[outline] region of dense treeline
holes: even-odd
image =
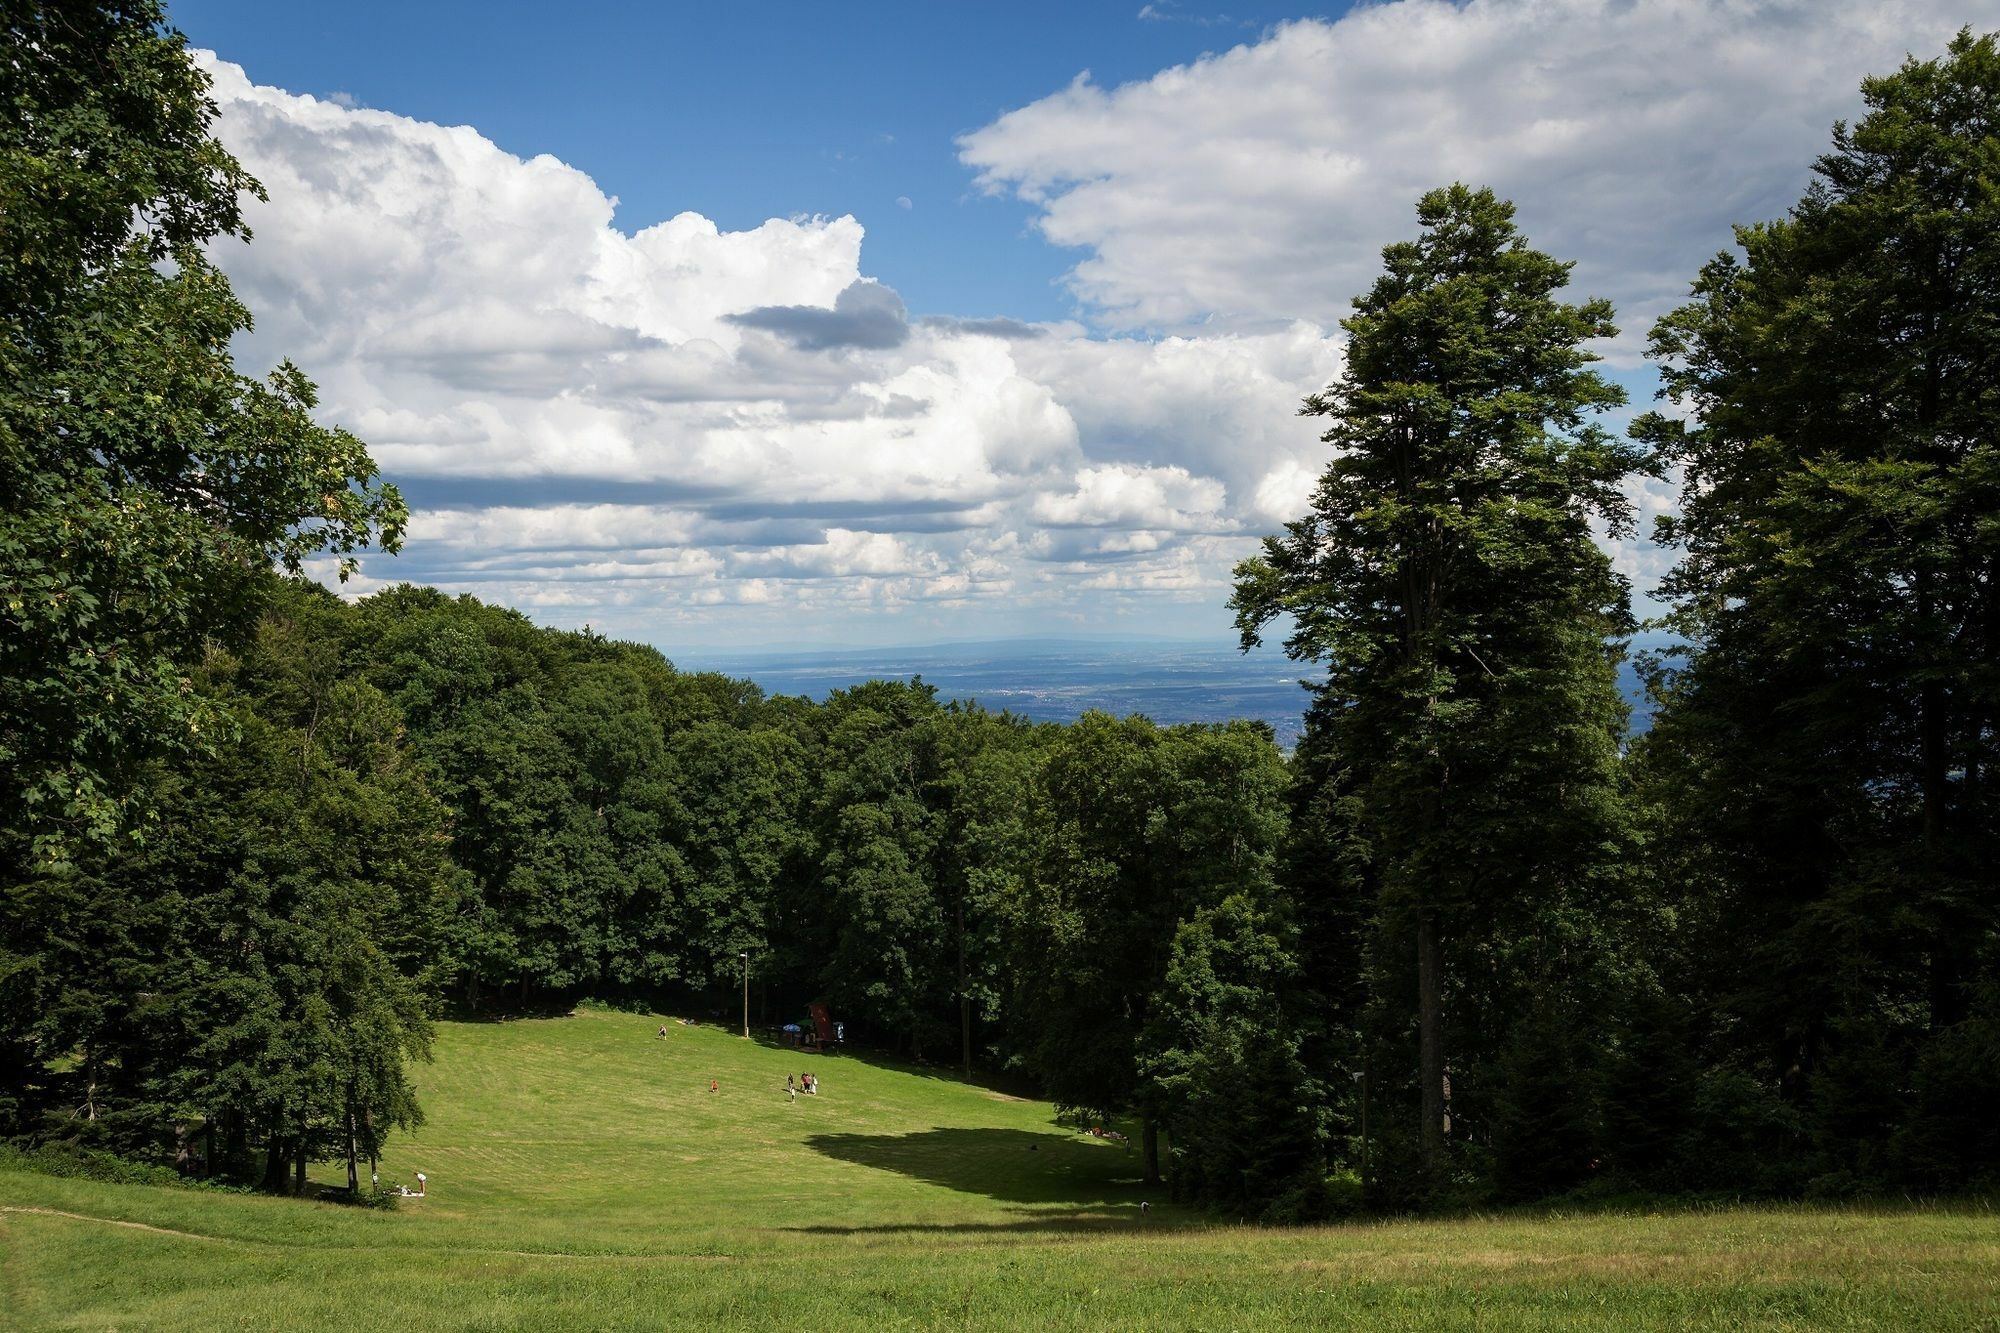
[[[1269,1217],[1599,1191],[1827,1194],[2000,1185],[2000,813],[1991,758],[2000,712],[2000,47],[1983,37],[1864,85],[1865,117],[1837,130],[1809,193],[1785,220],[1744,228],[1652,335],[1669,403],[1616,438],[1595,422],[1623,399],[1587,348],[1615,331],[1608,304],[1561,301],[1570,266],[1532,249],[1490,191],[1437,190],[1355,309],[1341,377],[1307,402],[1334,454],[1307,513],[1239,569],[1234,605],[1246,639],[1277,628],[1314,686],[1303,741],[1287,758],[1261,725],[1167,727],[1098,715],[1053,727],[942,700],[919,682],[871,682],[816,703],[677,668],[653,648],[536,627],[516,612],[409,586],[348,602],[296,576],[310,556],[398,545],[404,510],[355,439],[312,422],[312,386],[287,365],[262,382],[238,374],[227,347],[247,319],[202,247],[242,231],[236,199],[256,186],[211,138],[201,79],[149,0],[7,7],[0,77],[0,520],[0,1134],[114,1151],[294,1189],[312,1160],[361,1161],[422,1116],[407,1076],[440,1015],[532,1012],[589,997],[733,1014],[746,954],[760,1023],[828,1002],[857,1046],[1023,1078],[1084,1118],[1129,1124],[1144,1168],[1184,1198]],[[1633,627],[1629,588],[1595,539],[1634,530],[1628,483],[1643,474],[1679,482],[1680,510],[1655,536],[1681,558],[1663,590],[1675,647],[1647,663],[1657,720],[1634,742],[1614,675]]]
[[[811,999],[830,1002],[857,1045],[1031,1073],[1065,1104],[1102,1119],[1131,1110],[1156,1123],[1202,1093],[1206,1032],[1176,1015],[1207,1000],[1200,983],[1177,977],[1182,1002],[1167,1005],[1168,973],[1220,922],[1241,933],[1280,912],[1273,868],[1283,835],[1286,771],[1267,727],[1254,724],[1172,727],[1092,715],[1072,727],[1039,726],[939,699],[921,682],[862,684],[816,705],[715,675],[679,673],[654,649],[535,627],[517,613],[408,586],[346,604],[312,583],[268,581],[256,631],[236,653],[212,650],[191,677],[233,734],[203,760],[153,770],[144,842],[79,848],[69,869],[18,885],[0,919],[1,1005],[17,1061],[7,1090],[16,1129],[132,1152],[199,1152],[217,1167],[277,1184],[315,1157],[368,1154],[384,1132],[415,1121],[403,1061],[424,1055],[436,1012],[520,1013],[591,997],[668,1003],[735,1022],[742,953],[749,953],[756,1021],[798,1019]],[[1142,1097],[1141,1061],[1175,1062],[1182,1075]]]

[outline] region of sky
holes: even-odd
[[[1297,402],[1340,373],[1341,320],[1428,188],[1462,179],[1512,198],[1531,242],[1576,264],[1573,294],[1613,299],[1622,333],[1598,348],[1638,409],[1651,405],[1644,333],[1739,224],[1779,215],[1800,193],[1835,120],[1860,114],[1860,78],[1939,51],[1958,26],[2000,27],[2000,0],[1419,0],[1316,8],[1142,4],[512,3],[169,3],[213,80],[220,136],[270,192],[249,210],[254,242],[218,241],[213,251],[257,320],[238,357],[253,372],[289,356],[321,385],[320,416],[357,432],[415,511],[401,556],[368,555],[349,593],[415,580],[674,650],[922,642],[1055,634],[1227,637],[1229,569],[1304,506],[1327,453]],[[1606,544],[1646,608],[1668,556],[1641,538]],[[1672,480],[1632,483],[1642,526],[1673,505]]]

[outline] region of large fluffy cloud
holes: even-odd
[[[868,618],[896,614],[899,639],[1080,623],[1219,630],[1230,564],[1301,507],[1325,458],[1296,402],[1338,371],[1337,321],[1424,188],[1459,177],[1492,184],[1518,200],[1535,241],[1579,261],[1578,286],[1621,304],[1627,362],[1645,326],[1737,222],[1774,214],[1796,195],[1833,119],[1854,113],[1860,76],[1940,47],[1958,22],[2000,19],[2000,0],[1970,0],[1951,16],[1915,0],[1402,0],[1275,29],[1237,48],[1117,89],[1079,79],[965,137],[962,155],[985,187],[1030,199],[1049,239],[1085,250],[1072,274],[1088,323],[1045,325],[920,313],[862,269],[863,226],[855,218],[793,217],[732,233],[688,212],[628,235],[600,183],[552,158],[512,156],[478,134],[265,88],[211,57],[221,134],[272,195],[250,211],[257,241],[217,252],[259,322],[245,360],[294,358],[322,384],[325,414],[359,432],[417,503],[405,556],[368,561],[359,588],[402,577],[473,590],[546,616],[665,642],[869,633]],[[1635,544],[1617,554],[1642,587],[1659,571],[1660,553]],[[1656,508],[1671,494],[1656,485],[1636,497]]]
[[[851,218],[791,218],[732,233],[689,213],[627,236],[612,225],[614,202],[590,178],[550,158],[518,159],[467,128],[448,128],[256,86],[236,67],[209,58],[225,141],[266,184],[272,200],[251,210],[256,243],[217,251],[259,322],[245,359],[295,358],[321,382],[325,413],[357,430],[418,503],[404,557],[368,562],[359,589],[402,576],[480,592],[548,615],[656,638],[695,624],[721,635],[822,631],[854,616],[894,610],[939,629],[984,609],[1115,623],[1118,613],[1164,595],[1214,610],[1231,559],[1270,521],[1271,476],[1287,487],[1312,441],[1289,417],[1294,402],[1332,373],[1336,346],[1307,324],[1257,336],[1154,342],[1091,339],[1082,328],[934,316],[912,321],[896,293],[860,272],[861,225]]]
[[[1652,317],[1682,292],[1697,264],[1730,241],[1730,224],[1774,216],[1796,198],[1834,120],[1854,114],[1862,75],[1894,68],[1908,52],[1934,56],[1960,24],[2000,22],[1997,0],[1565,0],[1404,0],[1358,7],[1340,20],[1288,23],[1252,43],[1110,90],[1085,76],[963,138],[962,154],[987,189],[1013,191],[1039,206],[1039,226],[1052,241],[1088,251],[1071,275],[1074,289],[1114,325],[1160,329],[1269,328],[1303,318],[1330,325],[1377,272],[1380,246],[1412,229],[1411,204],[1423,190],[1456,180],[1490,185],[1518,202],[1524,227],[1542,247],[1578,260],[1577,285],[1617,301],[1630,333],[1617,352],[1629,361]]]

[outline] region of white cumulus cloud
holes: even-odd
[[[776,219],[733,233],[689,212],[628,235],[613,226],[614,200],[588,176],[552,158],[512,156],[477,133],[257,86],[237,67],[205,56],[221,111],[219,133],[272,194],[250,210],[255,244],[219,243],[216,252],[259,322],[242,353],[251,364],[292,355],[321,383],[324,415],[355,428],[418,502],[402,558],[368,560],[358,591],[401,576],[508,601],[553,618],[654,638],[676,626],[834,627],[844,616],[921,608],[1068,606],[1107,559],[1128,564],[1130,588],[1191,587],[1182,576],[1148,582],[1146,568],[1181,569],[1198,534],[1241,530],[1244,515],[1225,513],[1231,489],[1266,464],[1249,456],[1284,443],[1292,402],[1326,376],[1334,352],[1317,330],[1174,343],[1091,339],[1082,328],[943,317],[912,322],[896,292],[861,273],[862,225],[852,217]],[[1045,525],[1091,528],[1087,541],[1034,541]]]
[[[1960,25],[2000,23],[2000,0],[1557,0],[1399,0],[1357,7],[1341,19],[1292,22],[1235,48],[1111,89],[1082,74],[1070,85],[962,137],[962,157],[987,189],[1014,193],[1038,206],[1038,225],[1052,241],[1088,252],[1070,275],[1075,291],[1115,326],[1177,330],[1272,327],[1303,318],[1331,326],[1375,276],[1381,246],[1412,231],[1412,203],[1422,191],[1457,180],[1490,186],[1519,203],[1521,223],[1537,245],[1578,262],[1577,288],[1616,300],[1628,331],[1619,355],[1630,362],[1651,319],[1683,293],[1696,265],[1730,241],[1730,224],[1774,216],[1796,199],[1835,119],[1855,114],[1861,77],[1894,68],[1908,53],[1935,56]]]
[[[1860,77],[1939,50],[1960,23],[2000,25],[2000,0],[1966,0],[1954,11],[1913,0],[1399,0],[1271,29],[1219,54],[1116,88],[1079,78],[963,137],[960,154],[983,187],[1029,200],[1048,239],[1083,251],[1070,276],[1086,321],[1055,324],[906,310],[899,294],[863,269],[864,225],[856,217],[785,217],[733,232],[689,211],[628,234],[604,185],[554,158],[514,156],[477,132],[257,85],[239,68],[207,55],[223,140],[269,188],[270,202],[249,207],[255,244],[218,243],[215,252],[258,321],[241,352],[252,367],[290,355],[321,384],[324,416],[356,430],[417,503],[404,556],[368,559],[352,591],[407,577],[661,643],[854,634],[893,614],[897,638],[962,635],[984,624],[1197,625],[1222,633],[1230,565],[1305,505],[1326,455],[1298,400],[1337,375],[1346,303],[1373,280],[1382,244],[1410,233],[1420,191],[1459,178],[1514,197],[1534,242],[1577,263],[1576,289],[1620,304],[1622,364],[1733,223],[1776,215],[1797,195],[1834,119],[1857,114]],[[1664,563],[1642,540],[1616,554],[1643,589]],[[1633,495],[1648,516],[1671,505],[1672,488],[1648,483]]]

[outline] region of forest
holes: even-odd
[[[359,439],[318,419],[313,384],[290,362],[259,378],[236,367],[231,340],[249,324],[209,246],[244,234],[241,201],[261,189],[213,138],[204,78],[153,0],[6,5],[0,147],[0,1136],[37,1151],[109,1154],[284,1192],[315,1161],[360,1162],[424,1117],[409,1077],[440,1017],[549,1013],[588,999],[732,1018],[747,961],[753,1022],[780,1024],[825,1001],[855,1046],[1026,1086],[1090,1122],[1129,1126],[1151,1178],[1186,1202],[1271,1221],[1589,1196],[1846,1197],[2000,1187],[2000,799],[1993,774],[2000,673],[2000,40],[1965,32],[1944,52],[1867,81],[1787,217],[1743,224],[1650,335],[1662,401],[1619,434],[1601,423],[1625,399],[1591,347],[1618,332],[1608,303],[1565,299],[1571,265],[1532,248],[1507,201],[1467,184],[1432,191],[1352,312],[1339,376],[1302,406],[1329,446],[1311,508],[1238,567],[1232,604],[1245,643],[1280,637],[1312,689],[1303,740],[1287,755],[1260,723],[1163,726],[1138,716],[1041,725],[887,680],[808,700],[677,667],[662,652],[414,585],[345,598],[305,576],[310,563],[399,548],[410,515]],[[1680,505],[1652,534],[1678,561],[1659,593],[1674,646],[1643,660],[1656,719],[1634,738],[1615,676],[1639,623],[1601,537],[1635,531],[1631,481],[1674,480]]]

